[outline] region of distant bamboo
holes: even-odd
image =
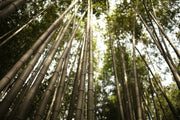
[[[155,81],[159,88],[166,101],[167,102],[170,109],[175,119],[179,120],[179,118],[176,110],[171,102],[167,96],[162,86],[161,86],[156,78],[153,73],[151,69],[148,65],[144,58],[143,57],[138,49],[136,47],[136,49],[141,57],[145,65],[155,80]]]
[[[162,110],[165,120],[167,120],[166,114],[162,105],[162,101],[161,103],[158,93],[155,88],[155,86],[152,80],[149,78],[150,85],[152,97],[154,103],[156,114],[157,119],[160,119],[158,113],[158,111],[156,107],[156,102],[155,104],[153,92],[156,94],[158,102],[159,102],[161,110]]]
[[[118,51],[118,56],[119,60],[118,61],[120,65],[121,77],[121,83],[123,90],[123,95],[122,99],[123,97],[123,102],[122,103],[124,106],[123,107],[125,118],[129,120],[130,119],[129,116],[130,118],[129,114],[128,109],[129,111],[128,106],[128,102],[125,101],[128,101],[126,87],[125,86],[123,70],[122,60],[121,56],[122,52],[120,48],[120,43],[119,43],[117,34],[116,33],[117,42],[116,40]]]
[[[120,113],[121,119],[124,120],[125,119],[124,114],[122,103],[121,96],[121,94],[119,86],[119,82],[117,74],[116,65],[114,52],[113,48],[114,50],[113,45],[113,41],[111,37],[110,24],[109,18],[107,21],[108,23],[108,32],[109,38],[111,49],[111,53],[112,57],[113,67],[115,79],[116,87],[116,91],[118,103],[118,109]],[[107,6],[107,10],[108,8],[107,14],[109,14],[109,11],[108,6]],[[106,4],[108,5],[108,4],[110,3]]]
[[[179,59],[180,59],[180,52],[175,46],[171,40],[169,38],[165,32],[163,28],[158,22],[157,20],[152,13],[153,12],[149,12],[151,16],[157,25],[159,29],[160,29],[162,33],[168,41],[169,42],[171,46],[174,50]]]
[[[152,120],[153,119],[152,116],[151,112],[146,102],[147,102],[144,97],[142,97],[144,105],[145,108],[144,108],[148,116],[149,120]]]
[[[54,93],[52,98],[50,106],[48,110],[47,117],[46,115],[46,120],[50,120],[53,109],[54,104],[57,96],[57,93],[60,82],[62,74],[62,68],[61,71],[59,73],[59,79],[58,77],[57,83],[55,87]],[[64,64],[63,62],[63,66],[64,68]]]
[[[171,72],[172,72],[175,79],[177,85],[180,90],[180,76],[178,72],[179,72],[177,68],[175,67],[177,66],[173,66],[175,65],[171,62],[173,61],[169,61],[171,60],[166,57],[169,55],[166,54],[162,48],[162,47],[155,38],[155,37],[152,33],[150,29],[147,25],[145,21],[141,15],[136,11],[136,12],[138,15],[140,19],[143,23],[145,26],[151,37],[155,43],[160,52],[164,58],[168,65],[171,70]]]

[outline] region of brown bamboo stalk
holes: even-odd
[[[75,101],[78,94],[78,89],[79,81],[78,80],[80,79],[80,75],[82,63],[83,53],[84,43],[83,46],[81,49],[79,58],[78,62],[78,66],[76,71],[76,75],[73,86],[73,91],[72,92],[70,104],[69,109],[67,120],[71,120],[73,117],[73,115],[75,107]],[[85,42],[86,41],[82,42],[85,43]]]
[[[62,55],[63,56],[61,56],[55,71],[51,80],[49,81],[51,81],[47,88],[45,93],[43,94],[44,98],[43,96],[42,99],[40,103],[40,106],[37,113],[35,118],[36,120],[41,119],[42,119],[42,118],[44,111],[45,108],[48,101],[49,101],[50,95],[51,95],[53,90],[54,90],[54,84],[56,84],[56,81],[59,74],[59,70],[60,72],[62,67],[63,62],[66,57],[70,47],[72,42],[72,40],[70,39],[67,46],[64,51]],[[74,13],[70,19],[69,23],[67,24],[68,26],[66,28],[68,27],[71,21],[75,15],[77,11],[80,6],[79,6]],[[67,68],[66,63],[64,69],[67,69],[65,68],[66,66]]]
[[[94,83],[93,78],[93,35],[92,20],[93,8],[92,4],[92,0],[88,0],[88,4],[89,16],[88,14],[89,18],[89,30],[90,34],[89,37],[90,35],[89,44],[89,66],[88,81],[88,99],[87,103],[88,101],[87,108],[87,119],[89,120],[93,120],[94,118],[94,98],[93,85],[93,81]]]
[[[60,82],[62,74],[62,68],[61,71],[59,73],[59,77],[56,85],[55,88],[52,100],[47,114],[46,119],[46,120],[50,120],[53,109],[54,104],[56,99],[58,89]],[[64,63],[63,66],[64,68]]]
[[[118,49],[118,53],[120,68],[121,74],[121,78],[122,82],[121,82],[123,90],[123,95],[124,105],[123,109],[124,107],[125,118],[128,120],[130,119],[129,116],[130,118],[129,114],[128,109],[129,111],[128,106],[128,102],[126,101],[128,101],[126,88],[124,82],[125,84],[124,80],[125,82],[124,77],[123,71],[122,60],[121,56],[122,52],[121,54],[122,51],[120,49],[120,44],[118,40],[117,34],[116,34]]]
[[[85,87],[86,72],[87,56],[87,50],[89,35],[89,26],[88,24],[90,23],[87,23],[86,33],[86,37],[84,45],[83,60],[82,59],[81,74],[80,83],[79,87],[78,98],[76,112],[75,120],[80,120],[81,118],[82,106],[82,102],[84,97]]]
[[[125,53],[121,52],[122,64],[124,76],[124,78],[125,82],[124,80],[125,84],[124,82],[125,86],[127,95],[127,99],[129,101],[127,101],[128,103],[129,113],[130,111],[129,116],[130,114],[130,119],[133,120],[133,112],[131,103],[129,89],[128,85],[128,81],[127,76],[125,63],[124,54]],[[120,49],[122,50],[122,46]]]
[[[140,91],[139,87],[140,89],[138,82],[139,82],[137,78],[136,64],[136,60],[135,47],[136,43],[135,38],[135,28],[136,18],[134,18],[133,33],[133,70],[134,76],[135,90],[136,95],[137,107],[138,120],[143,120],[142,115],[141,104]]]
[[[65,77],[67,72],[67,68],[69,60],[70,49],[72,48],[70,48],[68,52],[67,56],[64,62],[65,62],[64,65],[64,66],[61,78],[60,84],[58,90],[57,95],[54,106],[54,110],[52,116],[52,120],[56,120],[58,115],[59,114],[61,109],[62,99],[63,92],[66,92],[62,89],[64,89],[65,81]],[[38,120],[42,119],[43,118],[42,114],[40,117],[40,114],[37,114],[35,118]],[[44,110],[43,108],[42,110]]]

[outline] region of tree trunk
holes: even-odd
[[[118,49],[118,54],[120,67],[121,73],[121,78],[122,82],[121,82],[123,90],[123,93],[124,107],[123,106],[124,110],[125,119],[130,120],[129,116],[130,118],[129,114],[128,109],[129,111],[128,107],[128,105],[127,101],[128,101],[126,88],[125,85],[125,81],[124,83],[125,80],[124,79],[123,68],[121,55],[122,53],[121,54],[122,51],[120,49],[120,42],[119,44],[118,39],[117,34],[116,34]]]
[[[146,108],[148,110],[145,110],[148,116],[149,120],[153,120],[151,112],[147,104],[145,98],[144,100],[144,96],[143,99],[144,103],[143,101],[144,105],[145,108],[144,109]]]
[[[122,64],[123,68],[124,78],[125,82],[124,80],[125,84],[125,85],[127,96],[128,101],[127,101],[128,103],[129,113],[130,111],[129,116],[130,114],[130,119],[133,120],[133,111],[131,103],[129,90],[127,76],[125,63],[124,54],[125,53],[121,52]],[[122,46],[120,49],[122,50]]]
[[[42,59],[42,60],[38,65],[36,69],[32,72],[30,77],[28,81],[27,80],[27,84],[26,82],[22,89],[21,91],[20,89],[20,94],[18,98],[17,97],[15,102],[13,102],[13,107],[14,107],[13,109],[11,105],[12,112],[9,113],[11,114],[6,116],[8,116],[8,119],[13,119],[14,117],[17,113],[17,109],[18,109],[20,104],[22,101],[24,97],[27,93],[27,92],[30,88],[35,78],[38,74],[38,73],[41,69],[43,65],[43,64],[45,61],[45,59]],[[48,54],[46,53],[44,56],[45,56]],[[50,35],[49,37],[51,37]]]
[[[138,81],[137,76],[136,65],[136,61],[135,46],[136,43],[135,38],[135,28],[136,18],[134,18],[133,33],[133,66],[134,76],[135,90],[136,95],[137,107],[138,120],[143,120],[142,116],[141,101],[140,93]]]
[[[82,66],[81,62],[82,63],[83,52],[84,44],[83,47],[81,49],[78,62],[78,66],[76,71],[76,75],[73,86],[73,91],[72,92],[70,104],[68,114],[67,120],[71,120],[73,117],[74,110],[75,108],[75,104],[76,98],[78,94],[78,87],[79,81],[78,81],[80,78],[81,66]],[[85,43],[84,41],[83,43]]]
[[[74,36],[71,36],[71,38],[68,43],[68,44],[63,53],[62,56],[61,56],[55,71],[51,80],[50,84],[48,86],[48,88],[47,88],[45,93],[43,94],[44,96],[41,101],[40,106],[38,110],[38,111],[37,115],[39,115],[35,117],[38,117],[35,119],[41,119],[39,118],[43,116],[43,112],[46,106],[47,102],[48,102],[53,90],[54,90],[54,86],[56,83],[56,81],[59,75],[59,73],[58,75],[59,71],[61,71],[62,66],[63,62],[67,55],[68,53],[69,55],[69,49],[71,48],[72,40]],[[62,78],[64,80],[65,75],[64,70],[66,72],[66,68],[64,68],[63,74],[62,75],[61,82],[62,82]],[[72,16],[72,17],[69,22],[70,24],[70,22],[73,18],[77,11],[79,7],[78,7]],[[65,67],[66,67],[67,67],[66,65],[65,63]],[[61,83],[60,84],[64,84],[65,83]],[[74,31],[73,33],[75,34]],[[60,96],[59,99],[61,98]]]
[[[68,49],[68,53],[66,59],[65,58],[64,63],[65,61],[64,66],[60,82],[60,86],[59,84],[58,89],[57,96],[55,101],[54,108],[52,118],[52,120],[56,120],[59,113],[60,113],[62,101],[62,96],[63,92],[66,92],[64,91],[63,91],[65,84],[65,77],[67,72],[67,68],[69,60],[69,56],[71,47]],[[42,119],[42,115],[41,118],[40,118],[39,114],[37,114],[38,116],[35,117],[36,120],[41,120]],[[44,110],[45,106],[44,108],[41,110]],[[37,119],[38,118],[40,119]]]
[[[173,61],[169,54],[168,50],[164,41],[163,36],[162,39],[165,46],[166,52],[165,51],[162,44],[161,43],[161,42],[158,36],[154,26],[152,22],[150,14],[143,0],[143,4],[147,13],[149,19],[154,32],[154,34],[158,41],[157,43],[159,46],[161,50],[160,53],[162,50],[162,54],[165,59],[165,60],[169,66],[170,68],[171,69],[175,69],[178,73],[179,71]],[[159,27],[160,33],[161,35],[162,33],[162,32]],[[174,75],[175,73],[175,71],[171,71],[173,72]],[[155,40],[154,38],[153,40]],[[176,77],[175,78],[176,80]]]
[[[54,103],[56,99],[58,88],[59,87],[62,74],[62,69],[59,74],[59,76],[56,87],[55,88],[55,89],[51,103],[46,117],[46,120],[50,120],[53,108],[54,104]],[[63,66],[64,66],[64,65],[63,64]]]
[[[156,116],[156,120],[160,120],[159,115],[159,113],[157,109],[156,103],[154,98],[154,94],[152,88],[152,86],[150,86],[151,90],[150,90],[153,102]]]
[[[84,99],[85,86],[86,72],[87,56],[88,41],[89,39],[89,20],[87,20],[86,36],[86,37],[84,45],[84,52],[81,69],[81,75],[79,89],[78,98],[76,112],[75,120],[80,120],[81,118],[82,107],[83,97]]]
[[[89,16],[88,14],[89,18],[88,16],[89,20],[89,31],[90,33],[89,38],[90,36],[89,43],[89,67],[88,82],[88,102],[87,106],[88,112],[87,119],[89,120],[93,120],[94,118],[94,97],[93,92],[94,94],[93,89],[93,37],[92,22],[92,15],[93,11],[91,10],[93,10],[92,6],[93,8],[92,4],[92,0],[88,0],[88,10],[89,10],[88,12]]]

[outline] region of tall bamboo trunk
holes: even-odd
[[[119,109],[122,120],[126,119],[124,117],[124,113],[122,103],[120,90],[119,86],[119,82],[117,74],[116,65],[115,57],[113,47],[113,43],[111,37],[110,28],[109,19],[108,22],[108,28],[109,38],[111,46],[111,51],[112,57],[113,67],[115,78],[116,88],[118,103],[118,109]]]
[[[124,119],[124,113],[122,103],[120,90],[119,86],[119,82],[117,74],[116,63],[115,58],[113,45],[112,40],[110,36],[111,49],[112,58],[113,66],[114,73],[115,77],[116,89],[117,94],[116,92],[117,96],[118,102],[118,108],[121,114],[121,118]],[[109,37],[110,35],[111,37],[110,32],[109,31]]]
[[[82,104],[84,96],[85,88],[86,71],[87,57],[88,39],[89,41],[89,20],[87,20],[86,36],[85,42],[84,45],[83,60],[82,59],[81,74],[80,83],[79,87],[78,98],[76,110],[75,120],[79,120],[81,119],[82,105],[84,104]]]
[[[88,5],[89,9],[88,7],[89,13],[88,11],[89,16],[88,14],[89,18],[88,16],[89,20],[89,31],[90,33],[89,38],[90,36],[89,43],[89,67],[88,82],[88,98],[87,111],[88,109],[87,113],[88,111],[87,119],[89,120],[93,120],[94,118],[94,97],[93,93],[94,95],[93,88],[93,37],[92,22],[92,15],[93,11],[92,0],[88,0]]]
[[[78,54],[76,54],[75,57],[74,62],[73,60],[72,66],[69,73],[66,83],[65,83],[62,95],[61,100],[62,102],[64,99],[64,97],[69,84],[72,72],[73,72],[73,67],[74,69],[75,64]],[[80,52],[80,45],[82,48],[81,44],[81,40],[80,42],[77,53],[78,53],[79,50]]]
[[[74,110],[75,108],[75,104],[76,98],[78,94],[78,87],[79,81],[78,81],[80,78],[81,66],[82,66],[81,62],[82,64],[83,51],[84,45],[83,45],[80,51],[79,59],[78,62],[78,66],[76,72],[76,76],[74,81],[73,88],[72,92],[71,99],[69,107],[68,115],[67,120],[71,120],[73,117]],[[83,44],[85,43],[84,41]]]
[[[144,108],[148,116],[149,120],[152,120],[153,119],[152,116],[151,112],[147,104],[147,102],[144,97],[142,97],[144,105],[145,108]]]
[[[54,112],[52,118],[54,120],[56,119],[61,109],[62,97],[64,86],[65,82],[64,84],[65,80],[65,73],[63,73],[62,76],[59,88],[58,93],[55,104]],[[78,24],[74,30],[73,28],[73,34],[70,39],[70,46],[72,43],[72,41],[74,37],[76,32],[77,32],[77,30],[79,27],[83,17],[84,17],[85,13],[84,11],[84,13],[81,17]]]
[[[23,55],[20,59],[11,69],[1,80],[0,83],[0,91],[4,89],[2,88],[6,88],[5,87],[13,78],[19,70],[23,65],[29,58],[38,48],[45,40],[50,34],[51,32],[59,26],[62,21],[64,17],[71,9],[78,1],[79,0],[76,0],[71,3],[71,4],[61,15],[46,31],[46,32],[43,33],[31,48]]]
[[[129,113],[130,111],[129,116],[130,114],[130,119],[133,120],[134,119],[133,115],[133,111],[131,101],[130,97],[131,98],[130,96],[128,84],[127,74],[126,71],[125,60],[123,51],[121,52],[122,64],[123,68],[124,78],[125,82],[124,80],[125,84],[124,82],[125,86],[127,95],[127,101],[128,99],[127,103],[128,102]],[[122,50],[122,46],[120,49]]]
[[[53,112],[52,119],[53,120],[57,119],[59,113],[60,113],[62,101],[62,96],[63,92],[66,92],[64,91],[63,91],[65,83],[65,77],[67,72],[67,68],[69,60],[69,57],[71,46],[69,50],[68,48],[68,53],[65,61],[63,70],[60,83],[59,88],[57,94],[56,100],[55,101],[54,108]],[[36,118],[39,116],[35,117],[35,119],[38,120],[42,119],[42,117],[38,119],[36,119]],[[43,108],[42,110],[44,110]],[[37,115],[39,115],[38,113]]]
[[[19,97],[16,98],[16,101],[13,101],[13,105],[14,107],[13,109],[11,105],[12,112],[11,112],[9,113],[11,114],[7,115],[8,119],[14,119],[14,117],[17,113],[17,111],[19,107],[19,106],[22,101],[24,97],[27,93],[27,92],[30,88],[33,83],[33,82],[35,78],[38,74],[38,73],[41,69],[45,61],[45,57],[43,58],[42,59],[35,70],[33,70],[29,79],[25,85],[24,84],[22,90],[20,90],[20,94]],[[47,54],[47,52],[46,54],[44,50],[45,55],[44,56],[48,55]]]
[[[138,120],[142,120],[143,119],[142,116],[141,101],[140,92],[139,87],[140,89],[139,83],[138,85],[139,82],[137,78],[136,64],[136,60],[135,47],[136,43],[135,38],[135,28],[136,18],[134,18],[133,33],[133,70],[134,76],[135,90],[136,95],[137,107],[137,112]]]
[[[54,104],[56,99],[57,94],[60,83],[62,74],[62,68],[60,72],[59,71],[59,76],[56,87],[55,88],[52,100],[49,108],[48,111],[46,118],[46,120],[50,120],[53,109]],[[64,63],[63,66],[64,68]]]
[[[161,43],[161,42],[158,36],[154,26],[152,22],[150,13],[145,4],[143,0],[143,4],[144,6],[149,19],[152,27],[153,29],[154,34],[157,39],[158,42],[157,42],[159,45],[162,52],[162,55],[165,55],[163,56],[170,67],[171,69],[176,69],[179,73],[179,71],[173,61],[169,54],[168,49],[166,46],[166,43],[165,43],[162,35],[162,39],[166,50],[166,53],[165,51],[162,44]],[[160,34],[162,34],[162,32],[159,27]],[[172,68],[171,67],[172,65]]]
[[[65,49],[62,55],[63,56],[61,56],[55,71],[51,80],[50,84],[49,84],[47,89],[45,93],[43,94],[44,96],[40,103],[40,107],[39,107],[37,115],[40,116],[35,119],[40,119],[41,116],[44,116],[42,115],[48,101],[49,101],[50,95],[51,95],[53,90],[54,90],[54,86],[56,83],[56,81],[59,75],[59,71],[61,71],[63,62],[67,55],[68,53],[69,55],[69,49],[71,48],[72,40],[74,36],[72,35],[68,43],[68,44]],[[76,13],[78,9],[78,7],[75,12],[72,16],[72,19]],[[73,34],[75,34],[74,32],[73,30]],[[67,67],[66,65],[65,63],[65,67]],[[62,74],[65,75],[65,74],[66,73]],[[61,98],[60,96],[59,98]],[[61,81],[62,83],[62,80]]]
[[[126,88],[125,85],[125,81],[124,83],[125,80],[124,79],[123,68],[121,55],[122,53],[121,54],[122,51],[120,49],[120,44],[118,40],[117,34],[116,34],[118,49],[118,54],[120,67],[121,73],[121,78],[122,82],[121,82],[123,90],[123,99],[124,103],[123,101],[124,104],[124,108],[123,106],[124,110],[124,114],[126,119],[129,120],[130,120],[129,111],[128,113],[129,108],[128,110],[128,105],[127,101],[128,101]]]

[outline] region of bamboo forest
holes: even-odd
[[[180,0],[0,0],[0,120],[180,120]]]

